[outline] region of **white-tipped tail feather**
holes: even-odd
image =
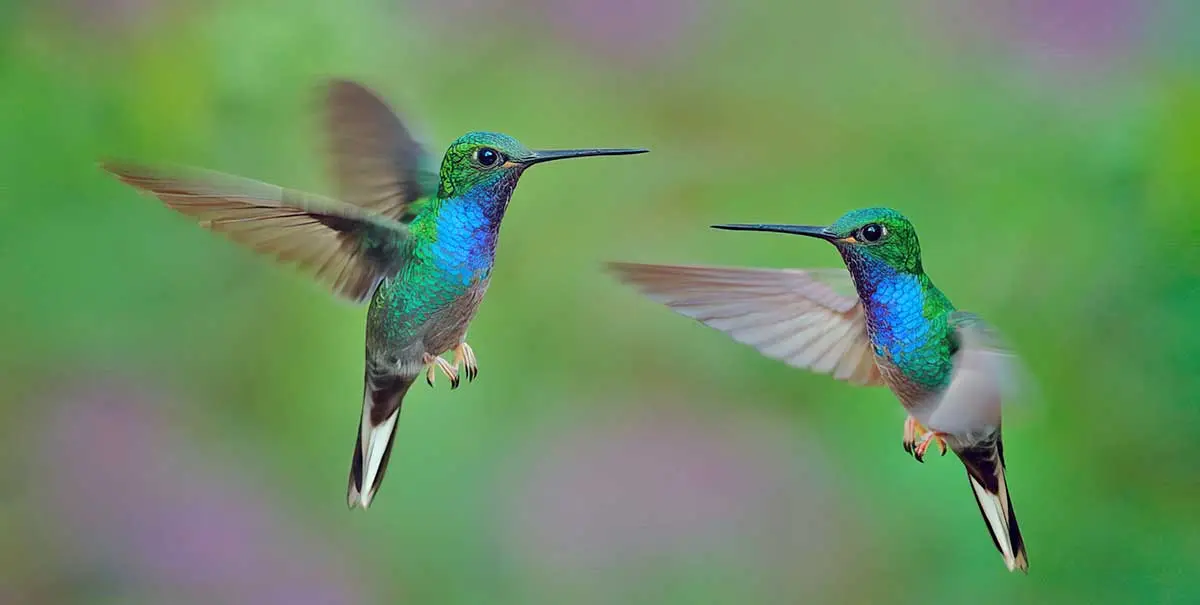
[[[396,425],[403,398],[413,380],[394,376],[374,377],[368,375],[363,404],[363,408],[350,473],[347,498],[349,508],[365,508],[369,507],[383,479],[394,442]]]
[[[381,425],[369,429],[364,436],[364,457],[365,465],[364,484],[369,485],[373,484],[380,468],[384,455],[390,447],[399,411],[397,408]],[[361,500],[364,507],[369,505],[369,492]]]
[[[996,466],[996,491],[992,492],[972,474],[969,466],[967,473],[975,498],[997,548],[1001,553],[1009,571],[1019,570],[1027,573],[1028,563],[1026,552],[1009,496],[1003,466]]]
[[[363,418],[360,424],[360,443],[358,455],[362,461],[362,471],[361,482],[351,481],[348,493],[348,503],[351,508],[357,507],[368,508],[377,488],[377,478],[381,479],[382,464],[386,456],[390,453],[397,419],[399,414],[399,407],[379,426],[371,426],[369,402],[364,406]],[[372,489],[361,490],[361,486],[372,486]]]

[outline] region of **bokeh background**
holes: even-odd
[[[217,0],[8,0],[0,9],[0,604],[667,603],[1200,603],[1200,318],[1200,7],[1190,0],[953,0],[810,2],[787,0]],[[407,400],[387,481],[368,513],[346,511],[344,492],[361,391],[364,310],[335,300],[316,284],[200,229],[98,171],[98,157],[193,164],[317,191],[329,191],[312,87],[332,75],[363,80],[404,112],[437,151],[468,129],[507,131],[533,147],[648,146],[651,155],[560,163],[526,174],[507,215],[492,288],[470,335],[481,362],[481,379],[460,389],[416,387]],[[902,411],[890,395],[799,372],[642,299],[601,272],[604,259],[767,266],[837,266],[829,246],[780,236],[712,232],[714,221],[828,223],[850,207],[896,206],[919,226],[928,271],[959,306],[988,316],[1024,355],[1040,389],[1005,422],[1011,488],[1031,557],[1030,576],[1008,575],[988,538],[958,463],[948,456],[916,464],[900,450]]]

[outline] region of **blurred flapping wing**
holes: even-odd
[[[343,80],[333,80],[326,84],[324,99],[324,119],[331,164],[341,200],[383,215],[398,222],[409,223],[421,208],[419,201],[436,195],[438,186],[438,166],[405,125],[381,98],[360,84]]]
[[[941,396],[913,410],[917,418],[930,429],[950,434],[967,445],[986,438],[1000,428],[1003,405],[1017,393],[1024,373],[1017,357],[1001,340],[998,333],[975,314],[955,310],[948,319],[958,343],[958,349],[953,358],[953,371],[950,383]]]
[[[404,263],[407,230],[402,224],[368,213],[360,208],[319,196],[220,173],[195,169],[161,169],[123,163],[105,162],[101,166],[125,183],[154,195],[172,209],[198,220],[201,227],[225,234],[235,241],[285,262],[294,262],[322,281],[335,293],[354,302],[362,302],[370,298],[380,280],[395,274]]]

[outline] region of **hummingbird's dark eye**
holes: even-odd
[[[877,242],[886,234],[886,230],[882,225],[875,223],[871,223],[861,228],[860,232],[860,236],[863,241],[870,242]]]
[[[475,151],[475,161],[481,166],[486,167],[491,167],[497,164],[500,160],[501,154],[494,149],[487,147],[483,147]]]

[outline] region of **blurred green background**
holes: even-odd
[[[1200,405],[1200,68],[1200,7],[1188,0],[822,2],[679,0],[223,0],[8,0],[0,13],[0,603],[887,603],[921,601],[988,603],[1200,603]],[[326,76],[353,77],[380,91],[440,149],[468,129],[507,131],[532,147],[647,146],[651,155],[557,164],[526,175],[508,212],[490,294],[470,332],[482,376],[460,390],[415,388],[407,400],[387,481],[368,513],[348,513],[343,496],[361,395],[364,310],[339,302],[296,271],[279,267],[197,227],[97,170],[99,157],[194,164],[296,187],[329,192],[312,90]],[[643,299],[601,272],[605,259],[789,267],[838,265],[834,250],[813,241],[710,231],[712,222],[828,223],[850,207],[893,205],[918,225],[928,272],[959,306],[987,316],[1025,356],[1041,390],[1036,401],[1013,408],[1005,423],[1010,487],[1031,557],[1030,576],[1010,575],[991,545],[958,463],[948,456],[917,465],[901,451],[902,410],[885,390],[864,390],[792,369]]]

